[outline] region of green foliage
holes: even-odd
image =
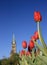
[[[19,64],[19,61],[20,59],[18,54],[13,54],[10,58],[6,59],[5,58],[1,60],[0,61],[0,65],[15,65]]]
[[[21,59],[19,63],[21,64],[19,65],[47,65],[47,56],[38,54],[39,55],[35,56],[34,51],[33,49],[32,51],[32,56],[28,55],[30,56],[23,55],[22,57],[21,55]]]
[[[26,56],[22,56],[22,60],[20,61],[20,65],[47,65],[47,57],[43,56],[39,56],[41,55],[38,56],[33,59],[33,56],[31,59],[28,55],[28,57]]]
[[[18,54],[13,54],[9,59],[10,65],[15,65],[19,64],[19,61],[20,59]]]
[[[9,65],[8,59],[2,59],[1,61],[1,65]]]
[[[1,65],[1,59],[0,61],[0,65]]]

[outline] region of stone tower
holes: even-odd
[[[13,33],[12,42],[12,47],[10,56],[12,56],[15,52],[16,54],[16,43],[14,34]]]

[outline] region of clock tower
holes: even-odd
[[[16,43],[14,34],[13,33],[12,42],[12,47],[10,56],[12,56],[15,52],[16,54]]]

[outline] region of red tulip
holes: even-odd
[[[36,22],[40,22],[42,19],[42,17],[39,11],[37,13],[35,10],[34,15],[34,19]]]
[[[31,40],[29,43],[30,48],[34,48],[34,42]]]
[[[29,44],[28,47],[28,51],[31,52],[32,50],[32,46],[31,48]]]
[[[23,55],[25,55],[25,50],[22,50],[20,53],[21,57]]]
[[[35,36],[34,34],[31,38],[31,40],[37,41],[36,40]]]
[[[38,38],[39,40],[39,35],[37,31],[34,33],[36,41]]]
[[[24,49],[27,48],[27,43],[28,42],[24,41],[22,42],[22,46]]]
[[[26,53],[27,56],[32,54],[28,51]]]

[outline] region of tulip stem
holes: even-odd
[[[41,32],[39,22],[37,22],[38,33],[39,35],[39,39],[43,46],[45,51],[46,51],[47,54],[47,48],[43,38]]]
[[[44,48],[39,45],[37,41],[34,41],[34,42],[39,49],[43,52],[46,57],[47,55],[44,50]]]

